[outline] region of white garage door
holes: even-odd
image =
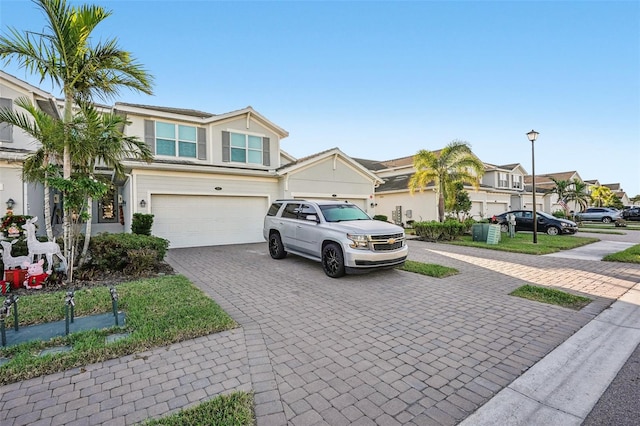
[[[152,195],[151,213],[155,215],[151,234],[170,240],[170,248],[190,247],[258,242],[263,241],[262,230],[264,216],[268,208],[266,197],[193,196],[189,195]]]
[[[506,212],[508,209],[508,204],[506,203],[487,203],[487,215],[489,218],[494,215],[500,214]]]

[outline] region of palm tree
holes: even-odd
[[[75,140],[79,149],[74,149],[73,161],[75,170],[84,175],[92,175],[97,163],[112,169],[117,177],[123,177],[125,173],[121,160],[126,159],[134,159],[149,162],[153,160],[153,155],[147,144],[133,136],[124,136],[123,131],[126,121],[123,116],[113,113],[100,113],[91,104],[83,103],[81,107],[81,113],[83,121],[81,136]],[[92,198],[90,195],[87,200],[87,215],[84,244],[80,258],[79,265],[83,264],[87,256],[91,232],[91,214]]]
[[[62,121],[47,114],[32,104],[28,98],[19,98],[13,103],[27,112],[20,113],[8,108],[0,108],[0,122],[4,122],[19,128],[40,143],[40,148],[26,158],[23,167],[23,179],[28,182],[38,182],[44,185],[44,218],[47,237],[50,242],[54,239],[51,223],[50,194],[48,180],[52,173],[52,168],[56,164],[60,164],[63,150],[64,128]]]
[[[606,206],[610,202],[613,195],[611,189],[605,186],[591,186],[591,192],[590,197],[594,206],[601,207]]]
[[[484,173],[484,165],[473,153],[469,144],[463,141],[454,140],[437,153],[421,149],[414,157],[414,167],[416,171],[409,181],[408,186],[412,195],[417,190],[421,191],[427,186],[433,183],[439,195],[438,204],[438,214],[440,223],[444,221],[445,209],[445,200],[447,196],[447,190],[453,182],[459,182],[477,187],[479,183],[479,179]]]
[[[590,196],[587,192],[588,185],[584,182],[577,179],[572,180],[572,185],[566,196],[566,201],[572,201],[576,203],[580,208],[582,210],[586,209],[589,206]]]
[[[570,193],[573,182],[568,180],[560,180],[553,177],[550,177],[554,184],[554,187],[547,192],[550,194],[556,194],[558,198],[560,204],[563,208],[565,212],[565,216],[568,216],[568,207],[566,203],[568,194]]]
[[[128,88],[150,94],[152,78],[132,57],[129,52],[120,49],[115,38],[90,45],[92,31],[112,13],[99,6],[92,5],[68,6],[66,0],[34,0],[35,4],[43,11],[47,19],[47,26],[43,32],[20,32],[14,28],[9,28],[9,36],[0,36],[0,57],[7,65],[14,59],[29,72],[39,74],[42,80],[49,79],[62,90],[64,98],[64,110],[63,123],[68,124],[73,120],[73,104],[83,100],[92,100],[94,96],[105,99],[117,95],[121,88]],[[64,139],[63,156],[63,179],[70,179],[72,170],[71,135],[67,132]],[[65,207],[64,224],[65,256],[69,255],[69,211]]]

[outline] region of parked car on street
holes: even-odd
[[[271,206],[264,219],[263,236],[268,242],[269,255],[275,259],[283,259],[288,252],[320,262],[326,275],[333,278],[341,277],[346,273],[354,273],[383,268],[390,268],[403,265],[406,259],[408,251],[403,228],[390,223],[372,219],[362,210],[352,203],[329,200],[276,200]]]
[[[613,208],[599,207],[590,207],[581,212],[575,213],[574,217],[576,221],[593,221],[597,222],[610,223],[617,220],[621,218],[621,212],[618,210]]]
[[[578,231],[578,227],[576,223],[572,221],[555,217],[544,212],[537,211],[538,220],[537,225],[537,231],[546,233],[549,235],[570,234],[574,234]],[[515,231],[528,231],[533,232],[533,211],[529,210],[513,210],[492,217],[491,222],[495,224],[500,224],[502,232],[509,232],[507,217],[508,214],[514,214],[516,221]]]
[[[622,214],[622,218],[625,220],[632,221],[640,221],[640,207],[633,207],[623,210]]]

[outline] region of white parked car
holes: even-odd
[[[324,271],[329,277],[336,278],[346,274],[404,265],[408,251],[403,227],[385,222],[371,219],[367,214],[354,204],[346,202],[317,200],[277,200],[271,206],[264,220],[263,236],[268,242],[269,252],[272,258],[281,259],[290,253],[321,262]]]

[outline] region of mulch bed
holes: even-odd
[[[67,283],[57,277],[54,272],[41,289],[25,289],[27,288],[11,289],[10,293],[19,296],[34,294],[41,292],[52,292],[64,290],[73,290],[75,291],[95,287],[109,287],[126,282],[147,278],[151,278],[166,275],[172,275],[176,273],[169,264],[163,262],[157,265],[155,269],[147,271],[137,275],[128,275],[121,271],[106,271],[90,270],[74,271],[74,279],[72,283]]]

